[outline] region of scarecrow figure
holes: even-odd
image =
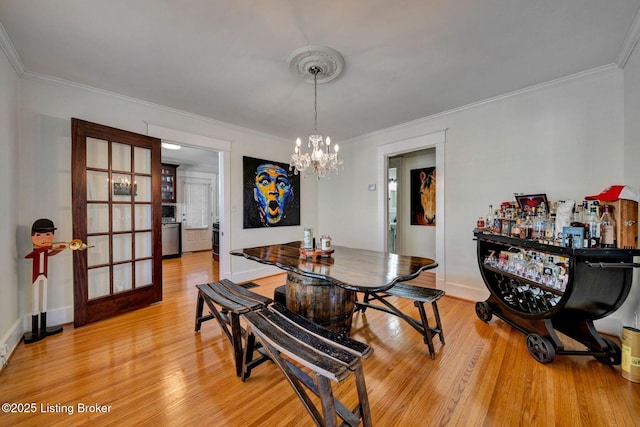
[[[38,219],[33,223],[31,233],[31,238],[33,245],[33,251],[26,255],[25,258],[31,258],[33,262],[32,277],[32,331],[24,333],[24,340],[27,344],[43,339],[48,335],[52,335],[61,332],[63,328],[61,325],[50,327],[46,327],[48,257],[56,255],[67,247],[66,243],[53,243],[56,228],[51,220],[47,219]],[[42,304],[40,307],[40,294],[42,294]],[[40,314],[40,326],[38,323],[38,317]]]

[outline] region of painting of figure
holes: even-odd
[[[410,171],[411,193],[411,225],[415,225],[436,226],[436,174],[435,167],[416,169]]]
[[[300,176],[294,174],[288,170],[288,164],[249,157],[244,156],[243,161],[244,187],[244,228],[255,228],[300,225],[300,207],[299,198]]]

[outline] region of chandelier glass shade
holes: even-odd
[[[318,180],[332,171],[338,171],[338,167],[342,165],[343,161],[338,158],[339,145],[334,144],[333,149],[330,148],[331,142],[329,137],[324,138],[317,132],[317,81],[318,77],[323,71],[321,67],[315,65],[308,68],[308,73],[313,75],[314,89],[314,133],[308,137],[307,147],[310,152],[303,152],[301,139],[297,138],[294,152],[291,157],[290,166],[290,170],[294,170],[295,174],[301,173],[305,175],[307,170],[316,175]]]

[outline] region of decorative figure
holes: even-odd
[[[38,219],[33,223],[31,233],[31,238],[33,245],[33,251],[24,257],[33,259],[32,278],[32,331],[24,333],[24,340],[26,344],[41,340],[47,336],[61,332],[63,328],[61,325],[50,327],[46,327],[47,297],[47,289],[48,257],[56,255],[67,247],[67,243],[57,243],[53,242],[56,228],[51,220],[47,219]],[[42,291],[42,304],[40,307],[40,291]],[[40,315],[40,325],[38,325],[38,315]]]

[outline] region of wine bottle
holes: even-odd
[[[616,248],[616,226],[615,221],[611,213],[611,205],[605,205],[601,207],[603,212],[601,219],[600,218],[601,224],[600,246],[603,248]]]

